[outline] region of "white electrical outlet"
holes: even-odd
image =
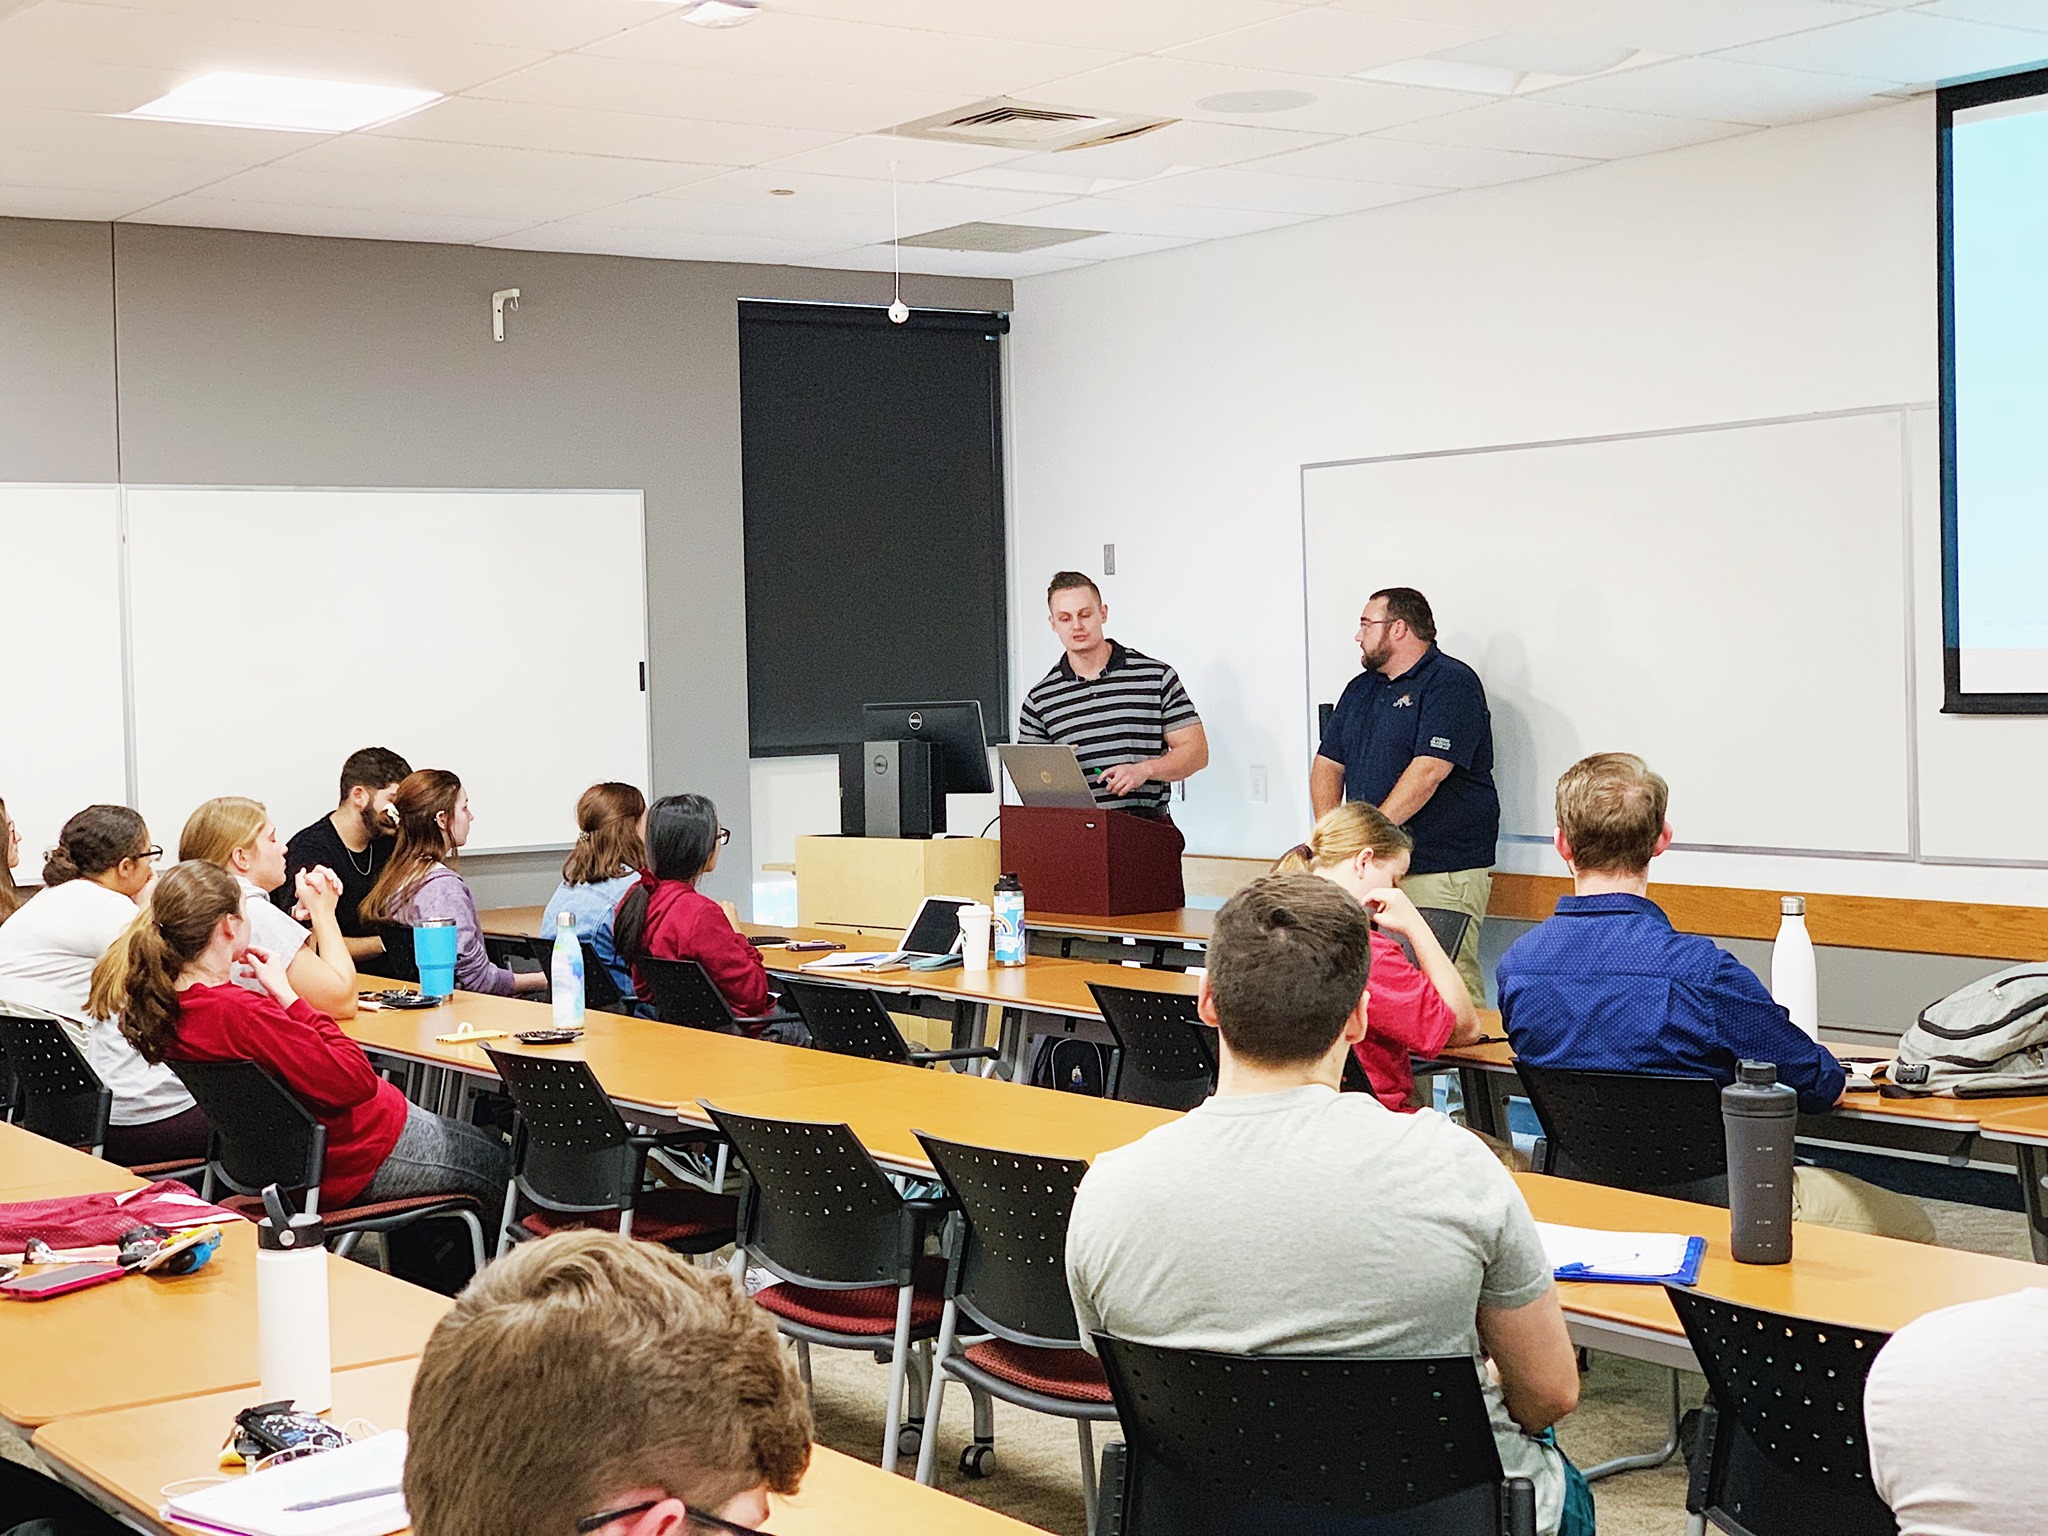
[[[1114,543],[1106,543],[1103,547],[1103,572],[1105,576],[1112,576],[1116,574],[1116,547]]]
[[[1251,800],[1255,803],[1267,803],[1269,798],[1268,771],[1264,765],[1253,765],[1250,770],[1251,782]]]

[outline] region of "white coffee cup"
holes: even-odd
[[[970,903],[958,909],[957,916],[962,939],[963,967],[970,971],[985,971],[989,969],[992,926],[992,911],[988,906],[978,903]]]

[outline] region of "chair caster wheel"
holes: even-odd
[[[913,1458],[917,1456],[921,1448],[922,1433],[921,1426],[913,1423],[906,1423],[900,1427],[897,1436],[898,1455]]]
[[[960,1458],[959,1466],[962,1477],[972,1479],[983,1479],[991,1474],[995,1450],[994,1445],[985,1443],[972,1443],[963,1448]]]

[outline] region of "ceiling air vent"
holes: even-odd
[[[888,130],[896,136],[1043,151],[1077,149],[1129,138],[1170,124],[1177,119],[1089,112],[1023,102],[1007,98],[994,98]]]
[[[1096,237],[1101,231],[1050,228],[982,222],[973,222],[902,238],[901,246],[956,251],[1017,254]]]

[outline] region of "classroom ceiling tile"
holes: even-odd
[[[602,105],[611,110],[853,134],[878,132],[971,102],[975,93],[877,89],[854,84],[745,75],[726,71],[684,68],[631,59],[579,53],[562,55],[476,88],[471,94],[494,99],[573,107]]]
[[[738,167],[776,159],[840,142],[845,136],[837,132],[714,121],[582,107],[497,100],[468,95],[450,98],[383,127],[366,131],[370,136],[407,138]]]
[[[1300,8],[1290,0],[1098,0],[774,0],[779,8],[805,14],[1002,39],[1047,43],[1081,42],[1127,53],[1151,53],[1285,15]]]
[[[629,58],[686,68],[860,85],[875,88],[933,91],[974,97],[1024,92],[1039,84],[1111,63],[1122,55],[1108,50],[886,26],[792,13],[770,6],[743,27],[711,30],[674,13],[586,50],[595,55]]]
[[[505,218],[391,208],[367,209],[341,206],[325,202],[318,204],[235,200],[210,193],[168,200],[127,216],[126,222],[250,230],[336,237],[462,244],[480,243],[513,228]]]
[[[1329,177],[1447,189],[1494,185],[1581,168],[1599,162],[1586,158],[1505,151],[1477,147],[1418,143],[1375,136],[1337,140],[1259,160],[1254,169],[1277,174]]]
[[[779,265],[802,265],[828,252],[830,241],[796,241],[741,235],[647,227],[622,227],[580,222],[544,224],[478,242],[494,248],[578,252],[673,260],[717,261]]]
[[[661,161],[581,155],[528,149],[459,144],[355,134],[336,137],[273,162],[270,168],[287,174],[342,175],[449,182],[469,187],[564,189],[609,197],[613,201],[664,191],[724,174],[728,168]]]
[[[1210,121],[1180,121],[1134,138],[1096,147],[1030,155],[1010,160],[991,170],[955,175],[952,181],[993,186],[1026,186],[1035,177],[1051,178],[1085,192],[1095,184],[1137,182],[1182,170],[1229,165],[1332,142],[1335,136]]]
[[[1431,195],[1436,189],[1344,179],[1269,174],[1257,168],[1202,170],[1142,183],[1100,194],[1112,200],[1320,215],[1343,214]]]
[[[241,164],[213,161],[134,157],[126,158],[32,148],[0,138],[0,186],[110,194],[131,208],[193,191],[242,172]]]
[[[1595,159],[1611,159],[1665,150],[1753,131],[1748,125],[1575,106],[1528,97],[1499,101],[1456,114],[1390,129],[1385,136],[1435,143],[1518,150]]]
[[[992,252],[964,252],[908,247],[902,249],[900,269],[908,278],[919,274],[997,278],[1017,278],[1043,275],[1089,265],[1091,261],[1063,256],[1057,251],[1022,253]],[[824,267],[888,273],[898,269],[896,247],[876,244],[819,258],[808,264]],[[914,291],[906,295],[906,302],[915,303]]]
[[[2048,47],[2041,32],[1999,27],[1912,11],[1871,14],[1824,30],[1771,40],[1728,52],[1729,58],[1744,62],[1924,85],[1989,70],[2032,66],[2048,60]]]
[[[823,210],[800,212],[788,206],[790,200],[762,200],[761,206],[686,200],[682,198],[654,196],[618,203],[582,216],[548,222],[593,224],[611,228],[658,230],[680,233],[783,241],[822,252],[887,241],[892,237],[888,211],[851,213]]]
[[[663,7],[644,0],[142,0],[150,10],[196,17],[457,41],[483,40],[502,45],[553,52],[574,49],[646,23],[666,13]],[[125,0],[84,0],[92,4],[121,6]]]
[[[1150,234],[1198,239],[1221,238],[1272,229],[1304,221],[1309,215],[1276,212],[1123,202],[1101,197],[1079,198],[1011,216],[1003,222],[1044,227],[1088,229],[1112,233]]]
[[[1893,82],[1780,68],[1716,57],[1673,60],[1548,89],[1539,93],[1542,101],[1685,116],[1758,125],[1774,125],[1845,112],[1876,104],[1881,93],[1893,89]]]
[[[457,218],[491,222],[501,232],[611,206],[629,195],[603,186],[485,184],[452,177],[411,177],[374,173],[317,171],[273,164],[219,180],[204,190],[206,197],[239,203],[268,203],[310,208],[428,216],[441,213]]]
[[[112,222],[158,199],[113,191],[35,186],[10,186],[0,181],[0,217],[103,222]]]
[[[796,173],[777,168],[756,168],[729,172],[674,190],[663,199],[762,210],[771,218],[799,223],[820,216],[845,216],[879,221],[881,238],[887,239],[899,218],[901,233],[909,235],[969,222],[996,220],[1059,200],[1046,194],[924,182],[901,183],[894,188],[885,180]]]
[[[1921,7],[1925,14],[2028,30],[2048,30],[2048,7],[2039,0],[1933,0]]]
[[[1337,7],[1498,31],[1577,38],[1669,54],[1700,54],[1833,24],[1871,12],[1861,0],[1667,0],[1329,0]]]
[[[1048,253],[1093,262],[1147,254],[1197,243],[1197,237],[1181,235],[1175,236],[1121,232],[1109,232],[1070,242],[1054,248]]]
[[[92,157],[116,166],[138,161],[169,160],[215,164],[231,169],[246,168],[324,140],[316,135],[283,135],[262,130],[146,120],[110,114],[0,106],[0,146]]]
[[[1023,157],[1024,151],[993,146],[942,142],[879,134],[847,137],[765,162],[776,169],[830,175],[920,181],[956,176]]]
[[[1361,133],[1454,111],[1490,98],[1464,93],[1246,69],[1157,56],[1133,58],[1040,87],[1033,98],[1052,105],[1244,122],[1256,126],[1335,134]],[[1305,97],[1303,103],[1280,110],[1248,111],[1204,103],[1221,97],[1270,94]]]
[[[545,58],[540,50],[511,48],[489,42],[393,37],[369,32],[240,21],[133,7],[81,3],[77,0],[48,0],[0,21],[0,55],[15,60],[109,65],[167,73],[180,80],[217,70],[336,79],[455,92]],[[152,98],[143,97],[113,109],[130,110]]]
[[[1232,32],[1167,49],[1167,57],[1338,78],[1379,65],[1410,59],[1489,37],[1491,29],[1464,27],[1318,5]]]

